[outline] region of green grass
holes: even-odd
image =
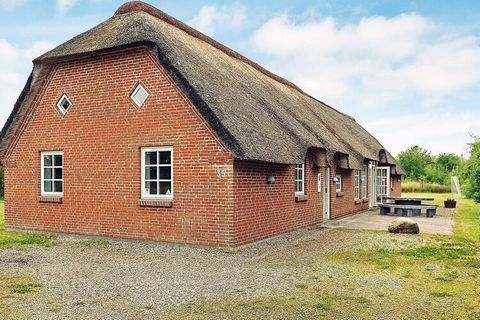
[[[348,249],[334,253],[322,254],[310,253],[297,261],[293,257],[287,262],[295,269],[291,271],[299,277],[290,290],[274,292],[256,298],[239,295],[229,295],[223,298],[205,302],[188,304],[171,309],[165,319],[333,319],[337,318],[388,319],[394,314],[400,319],[480,319],[480,220],[480,205],[461,198],[458,202],[458,210],[455,218],[456,222],[453,236],[435,236],[431,235],[407,236],[395,236],[382,233],[388,246],[368,249]],[[409,196],[434,197],[437,204],[442,205],[448,194],[406,194]],[[325,267],[337,269],[337,277],[325,277],[322,271]],[[361,237],[371,233],[367,231],[351,231],[353,237]],[[379,285],[384,281],[387,285]],[[398,245],[392,246],[392,242]]]
[[[458,241],[473,243],[478,247],[480,246],[480,205],[469,199],[457,199],[457,213],[455,218],[454,235],[454,239]],[[403,196],[414,196],[431,197],[435,198],[435,203],[438,205],[443,207],[443,202],[452,195],[448,194],[415,193],[404,193]]]
[[[0,203],[0,249],[3,249],[15,247],[21,247],[25,245],[35,245],[52,246],[52,241],[51,236],[35,234],[23,232],[10,232],[5,230],[4,219],[4,204],[3,199]]]

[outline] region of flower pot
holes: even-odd
[[[450,200],[446,200],[445,202],[444,200],[444,207],[447,208],[456,208],[456,201],[452,200],[454,201]]]

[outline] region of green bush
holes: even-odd
[[[470,198],[480,203],[480,139],[475,137],[474,142],[470,144],[470,149],[471,153],[469,158],[464,167],[463,174],[462,176],[464,181],[465,189],[465,195]]]
[[[415,193],[422,193],[426,192],[431,193],[450,193],[452,188],[448,185],[444,185],[433,183],[414,181],[402,181],[402,192]]]

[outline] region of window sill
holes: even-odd
[[[39,202],[46,203],[56,203],[60,204],[63,203],[63,196],[50,196],[44,195],[38,197]]]
[[[358,199],[356,199],[355,202],[355,204],[361,204],[362,202],[362,200]]]
[[[295,197],[295,202],[304,202],[308,200],[308,196],[306,195],[298,195],[296,196]]]
[[[343,197],[344,195],[344,193],[342,192],[336,192],[336,196],[339,197]]]
[[[367,199],[363,199],[363,203],[366,203],[370,201]]]
[[[167,199],[163,200],[159,199],[140,199],[139,201],[139,205],[142,207],[153,207],[172,208],[173,206],[173,200],[169,200]]]

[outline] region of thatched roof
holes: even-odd
[[[122,6],[113,17],[34,60],[34,75],[39,66],[50,64],[57,60],[143,44],[147,45],[187,97],[191,100],[209,125],[237,159],[291,164],[302,163],[307,153],[326,153],[326,158],[332,161],[339,155],[348,158],[348,166],[358,168],[368,159],[379,161],[397,168],[397,172],[403,172],[392,157],[379,142],[352,118],[313,98],[288,81],[268,71],[232,50],[151,6],[141,2],[131,2]],[[28,89],[34,90],[39,83],[29,81],[12,114],[1,134],[0,154],[3,154],[21,110],[27,103],[31,94]]]

